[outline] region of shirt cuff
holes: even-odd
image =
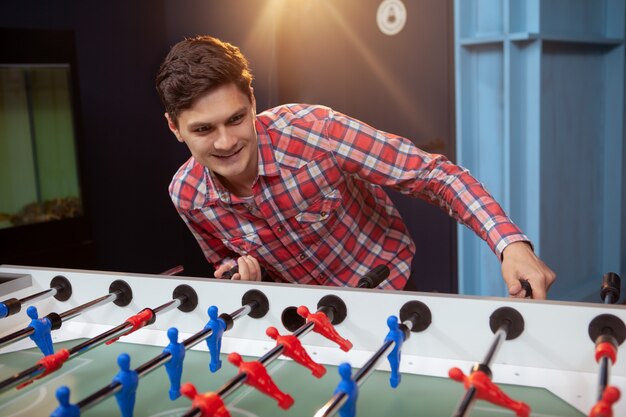
[[[492,227],[487,228],[486,240],[489,245],[500,261],[502,261],[502,253],[506,247],[513,243],[522,241],[526,242],[534,249],[531,241],[518,227],[507,218],[506,217],[499,220],[495,218],[492,222]]]

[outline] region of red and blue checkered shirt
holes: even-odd
[[[327,107],[293,104],[273,108],[258,115],[256,121],[259,155],[258,176],[253,186],[253,198],[240,198],[226,190],[206,168],[190,158],[173,177],[169,190],[174,205],[198,241],[208,261],[217,265],[225,259],[247,254],[256,258],[275,281],[354,287],[361,276],[378,264],[388,264],[392,273],[380,288],[403,289],[409,277],[415,246],[401,217],[382,187],[387,186],[409,195],[437,204],[484,239],[498,256],[509,243],[528,240],[477,180],[466,171],[440,155],[426,153],[404,138],[377,130]]]

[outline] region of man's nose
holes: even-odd
[[[214,144],[215,149],[220,150],[228,150],[232,148],[237,142],[236,137],[230,133],[226,127],[219,127],[218,130],[218,136]]]

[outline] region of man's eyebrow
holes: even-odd
[[[195,122],[191,123],[188,127],[188,130],[192,131],[200,127],[205,127],[210,128],[215,127],[213,123],[198,121],[199,122]],[[226,118],[226,122],[236,116],[246,111],[248,106],[246,105],[245,105],[238,109],[229,116]]]
[[[202,122],[194,122],[187,127],[188,130],[192,131],[198,128],[203,127],[212,128],[213,126],[213,124],[212,123]]]

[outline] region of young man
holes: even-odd
[[[544,298],[556,275],[534,254],[527,238],[511,221],[478,181],[462,168],[449,162],[444,156],[425,153],[407,139],[380,131],[327,107],[295,104],[276,107],[257,115],[248,62],[237,47],[208,36],[182,40],[172,48],[159,70],[156,81],[158,91],[165,107],[168,126],[180,142],[186,144],[192,156],[175,174],[169,189],[174,205],[198,241],[208,261],[215,264],[218,278],[236,262],[240,270],[233,279],[260,281],[262,265],[274,281],[324,285],[353,286],[364,273],[378,264],[387,264],[392,272],[380,288],[403,289],[410,275],[415,246],[398,212],[381,187],[387,186],[409,195],[437,204],[484,239],[502,262],[502,273],[511,296],[524,297],[519,279],[529,280],[535,298]]]

